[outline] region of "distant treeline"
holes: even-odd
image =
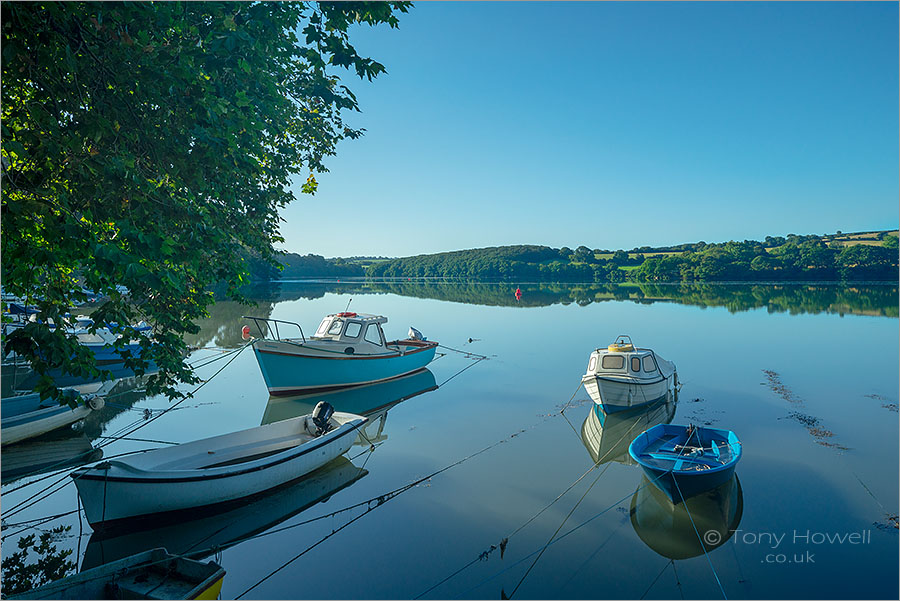
[[[628,252],[621,250],[611,252],[581,246],[573,250],[566,247],[559,249],[542,246],[505,246],[400,258],[371,265],[366,272],[369,277],[435,277],[486,280],[589,282],[800,281],[896,281],[898,276],[897,237],[887,235],[880,246],[859,244],[847,246],[816,236],[793,236],[786,238],[768,237],[765,242],[746,240],[742,242],[731,241],[719,244],[694,243],[667,250],[641,247]],[[653,253],[670,253],[663,256],[645,257]]]
[[[319,255],[312,254],[302,255],[291,253],[281,255],[279,260],[282,266],[282,270],[253,258],[244,258],[248,263],[248,267],[253,281],[266,281],[274,279],[291,279],[315,277],[363,277],[367,274],[364,266],[346,259],[327,259]]]
[[[769,236],[763,241],[748,240],[709,244],[701,242],[654,248],[644,246],[632,249],[611,251],[580,246],[575,249],[530,245],[520,245],[482,248],[390,259],[375,258],[327,259],[318,255],[287,254],[282,257],[283,271],[261,270],[255,273],[255,279],[288,279],[314,277],[435,278],[481,281],[590,282],[602,283],[641,282],[791,281],[896,281],[898,277],[898,258],[897,237],[884,232],[844,235],[829,236],[807,235]],[[858,239],[865,234],[869,236],[863,242]]]

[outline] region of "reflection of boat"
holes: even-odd
[[[80,315],[74,319],[73,327],[67,329],[67,333],[74,334],[80,344],[92,352],[97,365],[122,364],[126,356],[140,357],[142,350],[140,341],[130,341],[121,343],[117,348],[115,345],[119,339],[123,338],[124,329],[116,324],[95,325],[90,317]],[[145,321],[130,327],[132,331],[141,337],[145,337],[152,328]]]
[[[54,430],[68,426],[84,418],[92,411],[103,407],[105,401],[100,397],[82,398],[76,394],[76,401],[81,401],[74,409],[66,405],[60,405],[58,401],[52,398],[41,400],[39,392],[0,399],[0,413],[2,413],[2,430],[0,430],[0,444],[6,445],[38,436]]]
[[[628,453],[628,446],[637,434],[659,423],[670,423],[674,416],[676,407],[676,394],[670,393],[664,399],[629,410],[608,414],[598,405],[592,405],[581,429],[582,440],[595,463],[605,463],[611,461],[632,465],[636,464]]]
[[[597,349],[591,353],[587,370],[582,379],[583,385],[593,401],[602,406],[607,413],[618,411],[657,401],[677,386],[677,376],[674,364],[661,358],[653,350],[634,347],[629,336],[620,336],[605,349]]]
[[[436,389],[437,387],[433,373],[425,368],[414,373],[387,381],[324,393],[316,393],[286,397],[270,397],[262,419],[262,425],[295,417],[309,412],[321,401],[328,402],[338,411],[367,416],[405,400]]]
[[[382,316],[343,312],[326,316],[313,336],[307,340],[300,329],[301,338],[280,338],[279,325],[289,324],[299,328],[297,324],[277,320],[247,317],[254,320],[263,335],[275,336],[255,340],[252,346],[270,394],[275,396],[340,388],[387,380],[416,371],[426,366],[435,356],[437,342],[410,339],[386,342],[381,326],[388,321]]]
[[[56,387],[74,388],[83,393],[89,393],[91,385],[104,382],[99,378],[83,377],[63,374],[60,369],[52,369],[48,373]],[[32,391],[41,377],[29,368],[16,377],[15,390],[26,391]],[[109,378],[106,382],[117,382],[122,379],[136,377],[134,371],[119,364],[102,366],[102,369],[109,372]],[[148,366],[143,375],[150,375],[159,370],[155,363],[150,361]]]
[[[218,599],[226,570],[214,562],[204,563],[168,554],[166,549],[155,549],[70,576],[19,595],[8,597],[12,599]]]
[[[165,448],[161,448],[75,470],[72,474],[89,522],[96,527],[120,519],[215,504],[242,498],[282,485],[314,470],[346,452],[355,440],[359,428],[368,418],[346,413],[335,413],[329,417],[327,412],[321,415],[314,414]]]
[[[44,436],[39,440],[30,440],[6,447],[2,450],[2,477],[2,482],[6,483],[24,476],[34,475],[66,467],[81,465],[100,460],[103,455],[102,449],[94,448],[88,438],[82,433],[76,434],[50,438]]]
[[[91,534],[81,566],[82,570],[109,562],[149,548],[164,547],[173,553],[197,559],[211,555],[214,550],[223,550],[259,533],[264,532],[331,496],[365,476],[368,472],[354,465],[346,457],[340,457],[297,481],[251,498],[232,503],[213,513],[208,510],[187,511],[163,520],[156,517],[129,521],[127,528]]]
[[[643,475],[641,485],[632,497],[630,513],[633,528],[644,543],[662,556],[672,559],[685,559],[703,554],[704,548],[708,552],[725,543],[739,526],[742,517],[743,497],[740,482],[736,476],[715,488],[688,499],[682,503],[674,504]]]
[[[642,468],[650,480],[672,500],[677,502],[713,488],[731,479],[736,465],[742,455],[742,446],[736,435],[728,430],[668,424],[660,424],[649,429],[636,437],[629,446],[629,454]]]

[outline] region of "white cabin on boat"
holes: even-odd
[[[381,325],[387,323],[387,318],[382,316],[349,312],[343,312],[328,315],[322,320],[311,340],[328,341],[352,345],[358,353],[377,353],[385,351],[386,341]]]

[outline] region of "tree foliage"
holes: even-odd
[[[17,2],[4,5],[2,20],[2,246],[4,291],[27,299],[40,309],[39,321],[10,335],[4,348],[29,358],[39,374],[56,367],[73,374],[96,373],[91,356],[60,328],[50,330],[47,320],[59,323],[69,307],[86,299],[85,288],[108,298],[93,314],[96,322],[132,323],[144,318],[152,324],[157,346],[127,327],[122,345],[130,338],[140,340],[145,352],[126,363],[139,369],[151,358],[162,370],[149,381],[150,389],[176,395],[175,384],[196,379],[182,364],[183,334],[197,330],[193,323],[213,300],[208,287],[224,281],[233,296],[247,278],[246,257],[274,265],[273,242],[280,241],[278,210],[295,199],[289,185],[299,175],[305,193],[315,193],[316,177],[340,140],[362,135],[342,121],[346,111],[358,110],[356,98],[333,72],[338,66],[370,80],[386,70],[378,61],[358,55],[347,34],[352,24],[398,26],[397,13],[408,11],[409,2],[283,3],[180,3]],[[57,394],[48,378],[42,379],[39,391]]]
[[[76,563],[68,558],[74,553],[72,549],[57,549],[56,541],[70,530],[72,526],[59,526],[41,533],[38,541],[35,534],[21,537],[17,542],[18,551],[12,553],[4,560],[2,570],[2,594],[8,596],[23,593],[65,577],[77,567]],[[37,555],[36,561],[29,561],[31,553]]]

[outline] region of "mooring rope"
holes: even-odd
[[[709,565],[711,569],[724,599],[728,599],[716,570],[712,563],[705,544],[693,519],[677,480],[673,475],[672,479],[681,498],[685,510],[691,522],[694,531],[697,537]],[[698,443],[700,440],[698,434]],[[668,473],[672,473],[671,469]]]
[[[660,476],[639,486],[637,490],[623,497],[601,511],[560,536],[546,546],[551,546],[563,540],[567,537],[603,515],[620,504],[634,494],[659,479]],[[542,547],[525,556],[519,560],[507,567],[463,592],[455,597],[457,599],[461,598],[469,593],[510,570],[542,551],[544,547]]]

